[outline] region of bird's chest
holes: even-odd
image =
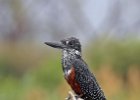
[[[73,63],[75,58],[74,55],[71,55],[73,54],[65,50],[63,51],[62,60],[62,66],[64,73],[65,76],[68,76],[71,71],[71,67]]]
[[[71,69],[68,70],[67,74],[65,74],[65,78],[68,83],[74,91],[76,94],[81,95],[82,93],[81,88],[79,84],[76,80],[76,75],[74,67],[72,65]]]
[[[80,95],[81,94],[81,90],[80,86],[76,80],[76,74],[75,69],[73,65],[74,60],[75,62],[76,56],[71,52],[63,51],[62,62],[63,69],[64,73],[64,76],[66,80],[71,87],[75,92],[76,94]]]

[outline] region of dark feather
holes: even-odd
[[[97,82],[96,78],[95,77],[89,70],[86,63],[81,59],[76,59],[74,63],[73,64],[74,68],[75,66],[76,80],[79,84],[81,88],[83,95],[81,98],[83,98],[85,100],[106,100],[104,94],[99,85]]]

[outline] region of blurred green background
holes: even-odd
[[[139,100],[140,98],[140,38],[140,19],[140,15],[139,11],[140,5],[137,0],[127,0],[129,1],[113,0],[115,1],[109,0],[80,1],[72,0],[68,1],[62,0],[41,0],[37,1],[31,0],[0,0],[0,100],[64,100],[65,97],[67,97],[68,93],[71,89],[64,79],[62,70],[61,65],[61,51],[56,50],[45,45],[44,42],[47,41],[58,41],[64,38],[72,36],[79,38],[82,44],[82,52],[83,57],[88,64],[91,70],[95,75],[101,86],[108,100]]]

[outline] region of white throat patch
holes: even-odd
[[[77,50],[75,50],[75,54],[78,55],[82,56],[81,55],[81,53]]]
[[[63,57],[65,58],[69,56],[70,55],[75,54],[79,56],[81,56],[81,52],[77,51],[79,50],[74,50],[73,48],[73,50],[69,52],[65,50],[63,52]]]
[[[63,56],[65,59],[68,55],[67,51],[65,49],[63,52]]]

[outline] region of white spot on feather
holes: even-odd
[[[71,74],[72,70],[73,69],[69,69],[67,73],[69,76]]]
[[[65,59],[68,55],[67,51],[65,49],[63,52],[63,56]]]
[[[72,71],[72,69],[67,70],[69,71],[65,71],[65,77],[67,80]]]
[[[82,54],[77,50],[76,49],[75,54],[80,55]]]

